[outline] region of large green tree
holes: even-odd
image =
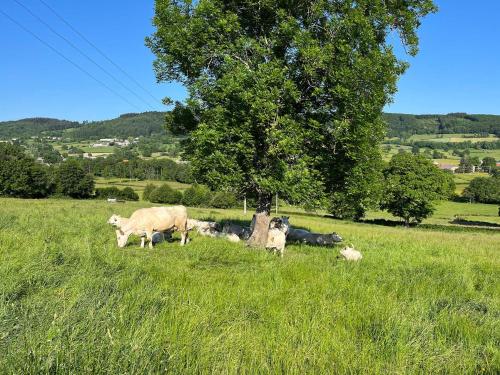
[[[384,135],[385,127],[381,118],[381,111],[395,93],[397,79],[404,72],[407,65],[396,57],[391,46],[391,35],[398,35],[411,56],[417,53],[418,39],[416,32],[422,17],[436,10],[432,0],[214,0],[156,0],[155,24],[156,31],[146,42],[157,57],[154,66],[158,81],[181,81],[189,90],[188,106],[196,120],[185,146],[185,156],[190,160],[196,180],[213,188],[230,190],[258,198],[257,224],[250,241],[253,245],[263,245],[267,237],[267,226],[273,194],[278,193],[290,202],[306,202],[309,206],[324,202],[324,197],[335,193],[335,201],[369,195],[369,184],[359,180],[374,174],[372,166],[377,165],[380,157],[377,145]],[[368,205],[371,201],[355,199],[352,204]],[[347,194],[354,189],[357,194]]]
[[[421,155],[415,155],[408,153],[401,153],[393,156],[388,166],[384,171],[385,181],[383,198],[381,204],[381,208],[386,210],[395,216],[402,218],[406,227],[411,223],[419,223],[424,219],[430,216],[435,211],[434,201],[448,199],[453,193],[455,189],[455,184],[451,174],[439,169],[429,160]]]
[[[48,172],[48,168],[43,165],[37,163],[31,158],[26,155],[22,147],[8,143],[0,143],[0,195],[27,198],[41,198],[46,197],[53,192],[53,185]]]
[[[482,203],[500,203],[500,177],[477,177],[473,179],[467,187],[463,190],[462,196],[472,201]]]
[[[57,192],[63,195],[79,199],[90,198],[94,190],[94,183],[93,176],[86,173],[77,160],[69,160],[60,165],[56,172]]]

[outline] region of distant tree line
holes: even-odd
[[[183,204],[187,206],[194,207],[232,208],[237,206],[237,197],[233,192],[220,191],[214,192],[204,185],[195,184],[183,192],[176,190],[166,184],[157,187],[149,183],[146,187],[143,193],[143,199],[154,203],[173,204]]]
[[[193,182],[189,169],[189,165],[184,163],[178,163],[170,159],[155,159],[145,160],[133,156],[129,159],[124,155],[115,154],[105,158],[98,158],[94,159],[82,158],[75,159],[85,171],[98,177],[131,179],[146,180],[171,181],[177,181],[183,183],[189,183]]]
[[[25,198],[44,198],[53,195],[67,196],[73,198],[88,198],[92,196],[94,189],[94,181],[92,175],[88,174],[75,160],[70,160],[55,166],[48,166],[38,163],[31,157],[25,154],[24,149],[20,146],[7,143],[0,143],[0,195],[5,196]]]
[[[425,148],[443,150],[447,151],[457,149],[474,149],[483,150],[500,149],[500,140],[485,141],[473,142],[469,141],[459,142],[449,142],[421,141],[402,141],[398,139],[392,139],[390,140],[385,140],[383,144],[390,144],[410,146],[415,146],[421,148]]]

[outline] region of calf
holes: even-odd
[[[282,217],[280,218],[273,218],[270,222],[266,247],[266,249],[271,250],[274,252],[279,252],[282,258],[284,254],[284,250],[286,242],[286,237],[289,230],[289,217]]]

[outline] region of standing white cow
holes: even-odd
[[[142,249],[145,244],[144,235],[149,242],[149,248],[153,247],[153,232],[166,232],[170,230],[178,230],[181,234],[181,246],[186,243],[188,234],[187,227],[187,209],[183,206],[175,206],[171,207],[156,207],[140,209],[136,211],[128,218],[124,218],[114,214],[108,221],[108,223],[118,228],[116,231],[118,246],[124,248],[131,234],[142,236],[141,243]]]

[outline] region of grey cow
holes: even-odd
[[[332,246],[336,243],[343,242],[343,238],[336,233],[326,234],[313,233],[303,229],[296,229],[290,228],[290,229],[287,235],[287,243],[302,243],[310,245],[321,246]]]

